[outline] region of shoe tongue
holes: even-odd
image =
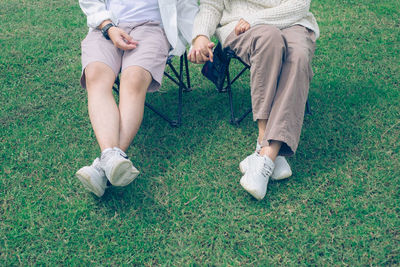
[[[100,161],[101,160],[102,162],[106,162],[117,153],[119,154],[119,152],[118,152],[113,149],[107,149],[105,150],[101,153]]]
[[[113,149],[118,152],[119,152],[120,155],[125,158],[128,159],[128,157],[125,153],[124,151],[117,147],[114,147]]]
[[[120,149],[115,147],[116,148],[111,149],[107,149],[102,152],[101,155],[101,160],[102,162],[106,162],[111,158],[117,156],[121,156],[125,158],[126,159],[128,159],[127,155]]]
[[[102,151],[101,152],[102,156],[104,154],[110,153],[108,152],[115,150],[112,148],[107,148]]]

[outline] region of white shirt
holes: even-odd
[[[158,0],[159,10],[163,27],[169,42],[173,48],[170,52],[171,55],[181,56],[186,50],[186,44],[191,43],[192,37],[192,32],[193,20],[198,10],[197,0]],[[117,24],[118,23],[118,19],[107,7],[112,0],[79,0],[80,7],[87,17],[87,24],[90,31],[98,27],[103,21],[108,19]],[[154,0],[148,0],[152,2]]]
[[[119,23],[128,23],[135,22],[148,21],[148,20],[161,22],[161,16],[159,7],[158,0],[110,0],[107,4],[107,9],[111,11],[116,17]]]

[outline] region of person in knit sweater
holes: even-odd
[[[258,200],[263,199],[266,193],[269,178],[277,180],[288,178],[292,173],[291,169],[284,156],[294,155],[298,146],[309,87],[313,74],[311,67],[311,61],[314,54],[316,40],[319,36],[319,29],[315,18],[310,11],[310,0],[200,0],[200,9],[194,20],[192,47],[188,56],[190,61],[197,63],[203,63],[209,60],[213,62],[213,50],[214,45],[210,40],[211,36],[215,35],[224,47],[230,47],[246,64],[250,65],[251,79],[251,94],[253,117],[258,126],[258,135],[256,151],[240,162],[239,166],[243,175],[240,181],[241,186]]]

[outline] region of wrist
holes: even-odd
[[[200,39],[204,38],[209,42],[210,41],[208,37],[205,35],[197,35],[192,41],[192,45],[196,43],[195,42],[199,40]]]
[[[112,23],[112,21],[108,19],[106,20],[105,20],[99,24],[97,28],[100,30],[106,25],[110,23]]]
[[[104,22],[99,26],[103,26],[100,28],[103,35],[107,40],[110,40],[110,38],[108,34],[108,33],[110,29],[110,28],[115,27],[117,26],[112,22],[111,21],[107,23],[104,23]],[[104,24],[106,25],[103,25]]]

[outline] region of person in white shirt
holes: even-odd
[[[101,150],[100,156],[94,160],[92,164],[79,169],[76,174],[77,178],[83,183],[84,187],[98,196],[103,195],[107,185],[126,186],[134,180],[139,173],[125,153],[139,129],[143,117],[145,97],[147,92],[157,91],[160,87],[166,62],[168,55],[181,55],[185,52],[187,43],[191,41],[193,20],[198,10],[197,0],[79,0],[80,7],[87,17],[87,23],[90,32],[82,42],[82,65],[81,86],[87,89],[89,117],[99,145]],[[119,105],[117,105],[112,93],[112,86],[120,73],[120,82]]]

